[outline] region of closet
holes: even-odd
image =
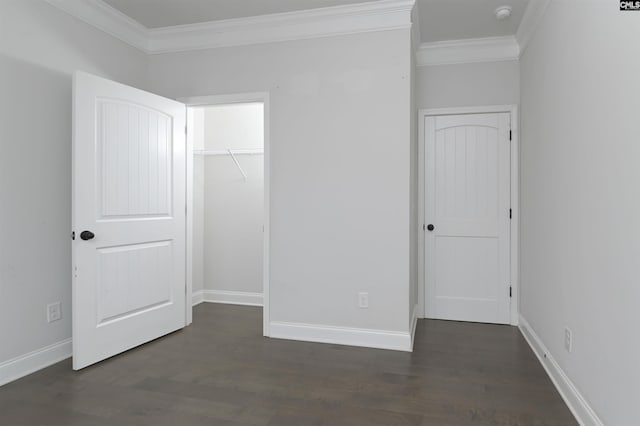
[[[264,105],[260,103],[241,103],[192,108],[193,120],[193,191],[193,283],[194,299],[211,302],[257,305],[262,305],[263,267],[264,181]]]

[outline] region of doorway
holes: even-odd
[[[425,110],[420,112],[420,251],[420,300],[425,318],[505,324],[517,324],[517,134],[514,130],[517,114],[515,107],[488,107],[484,108]]]
[[[187,219],[187,277],[192,306],[204,302],[223,303],[263,307],[263,335],[269,336],[268,281],[269,272],[268,255],[269,216],[268,211],[268,98],[265,93],[190,98],[181,100],[187,105],[187,192],[188,196]],[[187,309],[187,324],[192,322],[190,305]]]

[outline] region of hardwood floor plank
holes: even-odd
[[[67,360],[0,388],[0,424],[14,426],[121,426],[173,425],[332,426],[447,426],[508,425],[553,426],[576,425],[574,419],[532,352],[516,328],[496,325],[426,320],[419,320],[413,353],[263,338],[261,308],[202,303],[194,309],[194,322],[192,326],[75,373]]]

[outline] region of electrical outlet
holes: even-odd
[[[367,292],[362,292],[358,293],[358,304],[359,308],[368,308],[369,306],[369,296]]]
[[[571,353],[572,351],[572,332],[569,328],[565,328],[564,335],[564,345],[567,352]]]
[[[57,302],[47,305],[47,320],[49,323],[60,320],[61,318],[61,304],[60,302]]]

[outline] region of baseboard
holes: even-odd
[[[4,362],[0,363],[0,386],[8,383],[23,377],[54,364],[72,356],[72,342],[70,338],[12,359]]]
[[[194,291],[192,294],[192,306],[195,306],[200,304],[204,302],[204,299],[203,290],[198,290],[200,291]]]
[[[240,305],[257,306],[263,306],[263,293],[244,292],[213,290],[201,290],[192,294],[192,301],[194,306],[202,302],[217,303]]]
[[[404,332],[364,329],[341,327],[318,325],[296,323],[276,322],[270,322],[270,337],[272,338],[334,344],[404,351],[412,352],[412,340],[409,332]]]
[[[411,351],[413,351],[413,346],[415,338],[415,334],[417,326],[419,307],[417,303],[413,308],[412,312],[411,329],[410,333],[411,339]]]
[[[603,423],[573,383],[557,363],[539,337],[524,318],[520,315],[519,322],[519,328],[522,334],[534,352],[552,381],[560,394],[578,422],[584,426],[603,426]]]

